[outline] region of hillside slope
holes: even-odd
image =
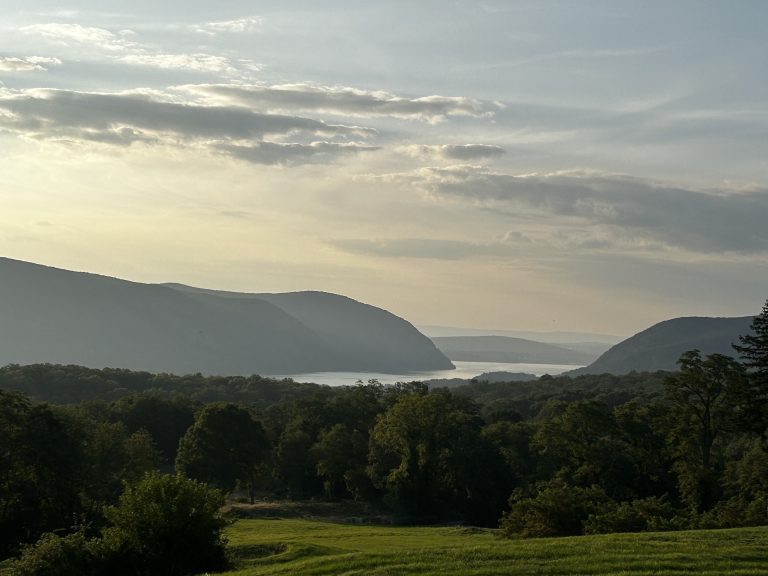
[[[170,286],[142,284],[91,274],[67,271],[0,257],[0,364],[56,363],[81,365],[98,368],[108,366],[158,372],[224,374],[284,374],[317,371],[435,369],[452,367],[450,362],[423,336],[405,321],[387,312],[342,297],[326,296],[339,299],[331,313],[317,312],[318,316],[338,325],[360,324],[359,338],[371,354],[351,361],[349,352],[322,330],[317,331],[284,309],[265,299],[250,296],[232,297],[223,294],[181,291]],[[409,326],[412,331],[408,354],[398,357],[402,345],[387,346],[388,339],[399,340]],[[377,337],[365,341],[365,331]],[[313,328],[324,328],[318,321]]]
[[[346,370],[379,371],[409,371],[450,369],[454,367],[434,344],[407,321],[384,310],[337,294],[314,291],[307,291],[288,293],[260,293],[248,294],[200,289],[171,283],[172,288],[189,294],[217,296],[237,300],[258,300],[268,302],[291,316],[307,327],[323,341],[325,345],[333,348],[335,354]]]
[[[615,374],[623,374],[633,371],[677,370],[677,361],[684,352],[694,349],[700,350],[703,355],[717,353],[732,356],[736,355],[731,345],[738,342],[739,335],[749,334],[753,316],[730,318],[686,317],[673,319],[661,322],[613,346],[594,362],[586,367],[569,372],[569,375],[610,373]]]

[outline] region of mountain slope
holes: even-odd
[[[237,298],[215,293],[191,293],[168,286],[136,283],[92,274],[72,272],[0,257],[0,365],[10,363],[69,363],[95,367],[109,366],[159,372],[237,374],[281,374],[322,371],[402,369],[397,346],[383,347],[369,368],[364,359],[352,366],[346,352],[338,344],[273,303],[246,295]],[[335,323],[344,324],[347,317],[359,318],[361,307],[369,333],[381,332],[369,347],[374,350],[377,342],[400,338],[400,332],[387,333],[389,323],[411,325],[383,310],[371,315],[365,306],[349,299],[342,299],[346,305],[334,307]],[[417,333],[410,343],[413,348],[403,361],[411,369],[429,370],[451,366],[426,337]]]
[[[740,335],[749,333],[753,316],[731,318],[685,317],[668,320],[657,324],[623,341],[609,349],[593,363],[585,367],[569,372],[569,375],[610,373],[615,374],[622,374],[634,371],[677,370],[677,361],[684,352],[694,349],[699,349],[703,355],[718,353],[732,356],[736,354],[730,344],[737,342]]]
[[[461,361],[524,363],[565,364],[581,365],[588,364],[597,358],[599,355],[570,349],[560,346],[518,338],[503,336],[459,336],[457,337],[433,337],[432,340],[442,352],[452,360]]]
[[[347,297],[324,292],[310,291],[274,294],[268,293],[245,294],[201,289],[170,283],[173,288],[189,294],[199,294],[212,295],[239,300],[250,299],[265,301],[282,310],[309,328],[327,345],[333,348],[337,356],[349,370],[361,370],[385,372],[394,368],[391,358],[397,358],[397,368],[401,371],[435,370],[454,368],[449,360],[436,348],[434,344],[407,321],[379,308],[358,302]],[[429,362],[429,368],[423,367]]]

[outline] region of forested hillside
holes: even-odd
[[[590,365],[574,370],[571,374],[599,374],[603,373],[622,374],[636,371],[675,370],[677,361],[684,352],[696,348],[703,354],[733,354],[733,344],[738,343],[739,336],[749,332],[753,317],[749,317],[723,318],[691,317],[671,319],[657,324],[613,346]]]

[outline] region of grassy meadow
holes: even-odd
[[[225,573],[230,576],[284,575],[457,575],[631,575],[635,576],[669,574],[722,575],[768,575],[768,527],[740,529],[589,536],[551,539],[503,540],[492,530],[456,527],[401,527],[343,524],[301,519],[243,519],[233,523],[228,532],[230,548],[236,559],[238,569]]]

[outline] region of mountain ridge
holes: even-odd
[[[285,310],[289,304],[277,305],[269,300],[281,301],[280,295],[263,296],[241,293],[220,293],[179,289],[179,285],[147,284],[84,272],[77,272],[0,257],[0,364],[59,363],[98,367],[108,366],[160,372],[222,374],[286,374],[308,372],[359,370],[384,371],[450,369],[454,365],[408,322],[384,310],[342,296],[316,292],[299,292],[281,299],[296,306],[297,299],[308,311],[303,316],[312,316],[311,308],[334,303],[332,310],[313,313],[320,319],[312,327]],[[343,332],[351,329],[359,343],[356,347],[343,346],[334,336]],[[320,330],[323,317],[332,325]],[[366,333],[378,335],[366,339]]]
[[[653,325],[610,348],[590,365],[568,372],[569,375],[612,373],[617,375],[632,372],[665,370],[674,371],[678,370],[677,361],[682,354],[688,350],[697,349],[704,355],[717,354],[737,356],[731,345],[738,342],[739,336],[751,333],[752,316],[739,317],[683,317],[666,320]]]
[[[593,362],[599,355],[552,344],[525,339],[506,336],[491,335],[483,336],[432,337],[432,340],[441,351],[453,361],[466,361],[516,363],[569,364],[580,366]]]

